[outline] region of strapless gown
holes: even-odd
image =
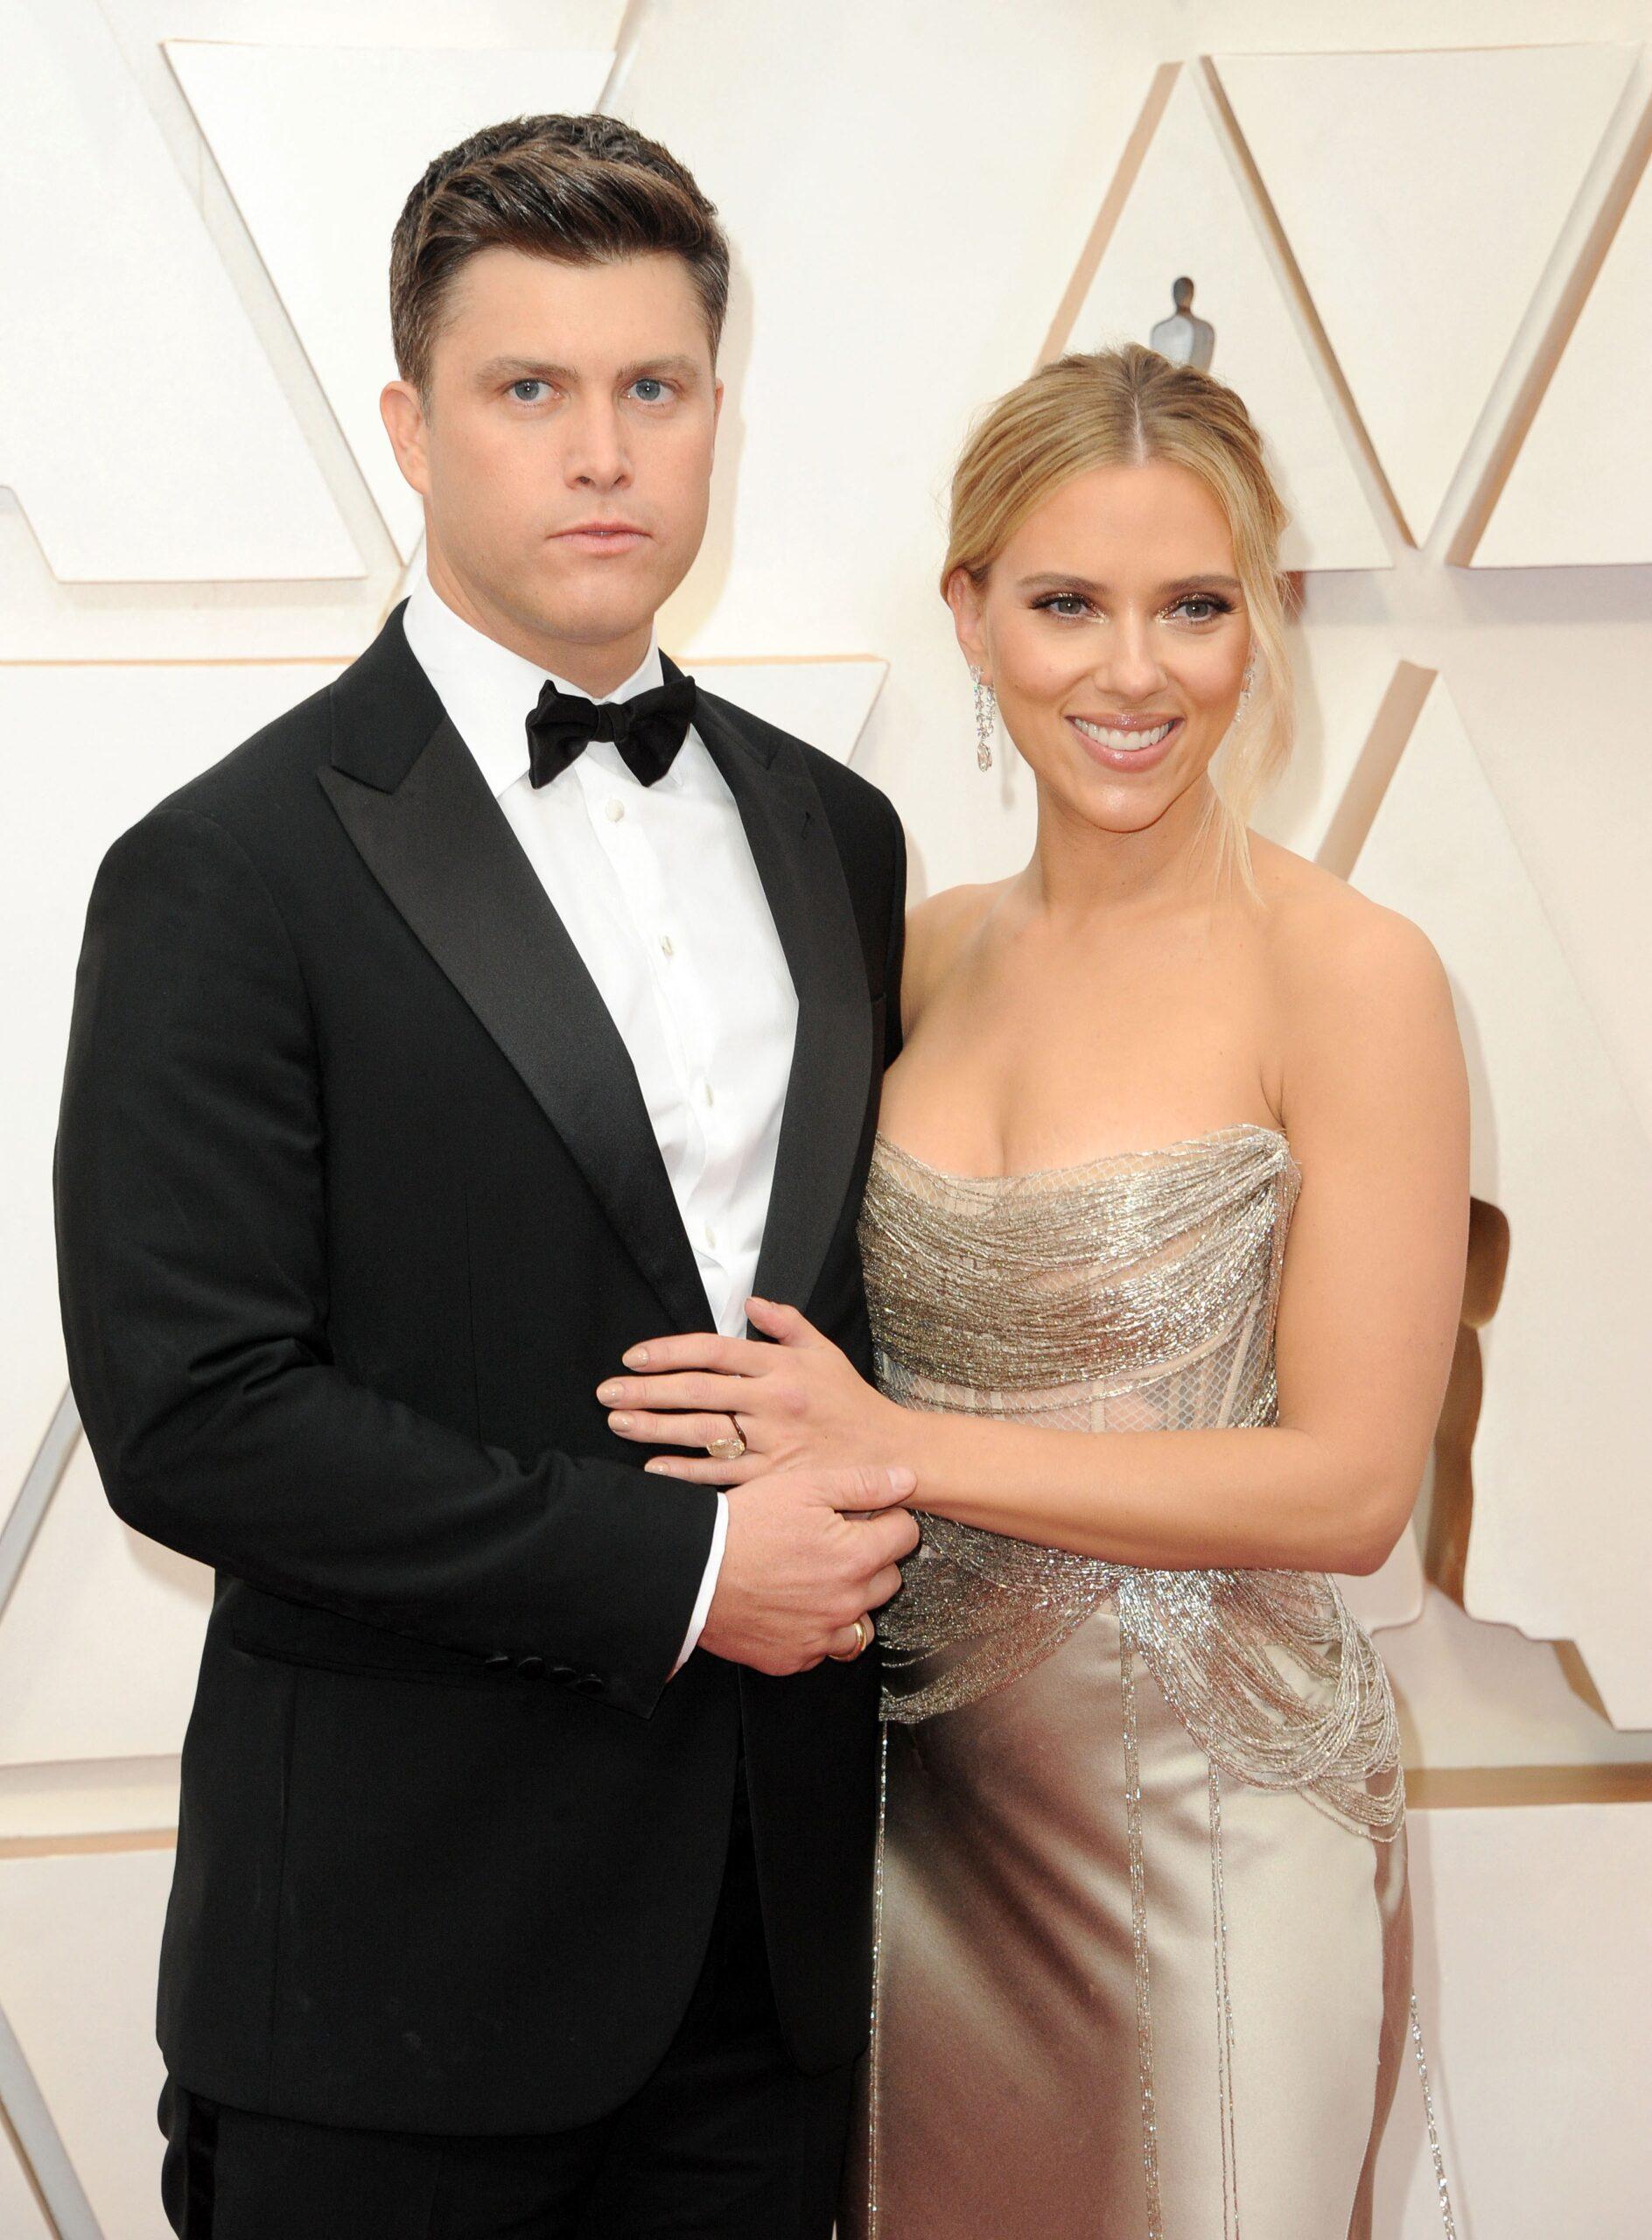
[[[1369,2232],[1374,2158],[1414,2020],[1398,1738],[1386,1674],[1328,1577],[1283,1571],[1147,1571],[1075,1556],[928,1517],[900,1596],[880,1614],[886,1718],[873,2024],[839,2236],[845,2240],[1337,2240]],[[1021,1176],[958,1178],[878,1139],[860,1229],[880,1386],[903,1404],[1087,1431],[1264,1426],[1276,1419],[1273,1331],[1286,1234],[1301,1178],[1282,1134],[1246,1124],[1151,1152]]]

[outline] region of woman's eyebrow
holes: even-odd
[[[1112,587],[1073,573],[1048,572],[1021,578],[1018,587],[1026,590],[1064,587],[1095,594],[1104,594]],[[1215,587],[1237,593],[1242,589],[1237,578],[1228,575],[1214,572],[1177,578],[1157,587],[1159,597],[1195,588]]]

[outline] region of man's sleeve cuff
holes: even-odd
[[[726,1542],[728,1520],[728,1504],[725,1494],[719,1490],[717,1496],[718,1512],[705,1567],[682,1651],[672,1674],[680,1670],[696,1648],[708,1617],[719,1575]]]

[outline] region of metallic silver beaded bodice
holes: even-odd
[[[860,1226],[878,1383],[900,1404],[1086,1432],[1263,1427],[1276,1420],[1273,1336],[1286,1236],[1301,1175],[1280,1131],[1245,1123],[1152,1151],[1025,1174],[974,1179],[941,1172],[878,1137]],[[922,1547],[906,1566],[903,1591],[880,1614],[887,1718],[914,1722],[1002,1687],[1050,1654],[1107,1598],[1180,1718],[1214,1762],[1246,1781],[1309,1790],[1336,1816],[1379,1835],[1397,1826],[1404,1805],[1392,1697],[1379,1659],[1324,1574],[1241,1569],[1173,1572],[1111,1564],[925,1516]]]

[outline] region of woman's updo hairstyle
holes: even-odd
[[[1250,702],[1231,729],[1212,770],[1221,846],[1254,891],[1246,830],[1254,804],[1289,759],[1294,738],[1293,701],[1284,629],[1288,579],[1278,569],[1279,540],[1289,519],[1264,458],[1262,439],[1238,394],[1208,374],[1133,342],[1089,354],[1072,354],[1046,364],[991,405],[971,432],[953,478],[948,544],[941,578],[942,594],[960,568],[979,586],[1004,547],[1026,520],[1068,482],[1102,466],[1168,461],[1190,470],[1210,490],[1227,518],[1250,624],[1255,666]]]

